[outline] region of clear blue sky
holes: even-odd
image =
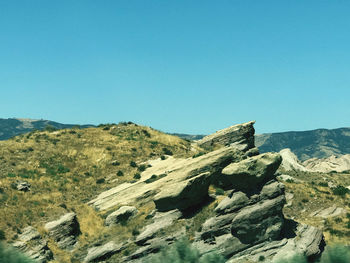
[[[94,1],[2,0],[0,7],[0,117],[41,118],[65,123],[94,124],[124,121],[132,121],[169,132],[208,133],[238,123],[256,119],[257,133],[320,128],[336,128],[350,125],[350,1],[342,0],[293,0],[260,1],[240,0],[223,1],[159,0]]]

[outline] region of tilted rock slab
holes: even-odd
[[[18,241],[12,244],[14,247],[20,250],[28,256],[34,260],[39,263],[45,263],[53,259],[53,255],[47,244],[47,241],[43,239],[42,238],[39,232],[34,228],[30,226],[27,226],[18,237]]]
[[[213,134],[207,136],[197,141],[197,144],[202,147],[209,147],[215,145],[215,144],[220,145],[228,146],[232,144],[236,143],[236,145],[244,145],[247,146],[242,148],[246,150],[254,147],[254,136],[255,130],[253,126],[256,121],[253,121],[242,124],[236,125],[220,130]]]
[[[45,229],[47,230],[49,234],[54,240],[60,248],[65,249],[73,249],[76,244],[78,235],[81,233],[80,230],[79,221],[78,223],[77,217],[75,213],[68,213],[61,217],[59,220],[50,222],[45,225]]]
[[[217,174],[220,174],[222,169],[234,161],[239,161],[246,157],[244,152],[240,151],[234,147],[225,147],[196,158],[178,159],[170,157],[153,165],[141,174],[141,179],[134,183],[125,183],[102,193],[95,199],[88,203],[93,206],[98,210],[106,210],[116,206],[132,204],[140,200],[144,201],[148,199],[154,201],[159,211],[167,211],[175,209],[183,210],[201,203],[208,195],[208,189]],[[154,174],[160,178],[148,184],[147,179],[151,178]]]
[[[124,248],[122,244],[117,244],[112,241],[100,246],[94,247],[88,249],[88,253],[84,260],[84,262],[99,262],[104,260],[119,252]]]

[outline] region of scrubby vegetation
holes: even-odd
[[[18,251],[13,248],[9,246],[4,244],[5,243],[0,242],[0,262],[3,263],[34,263],[34,261],[30,259]]]
[[[193,155],[190,143],[177,137],[165,134],[150,128],[128,123],[104,125],[96,128],[35,131],[15,137],[9,140],[0,142],[0,213],[2,217],[0,221],[1,236],[9,242],[14,241],[22,229],[29,225],[38,228],[39,232],[44,235],[43,224],[56,219],[68,212],[73,211],[77,213],[81,229],[83,234],[79,237],[82,250],[93,243],[105,240],[116,231],[121,238],[131,238],[133,229],[137,229],[146,216],[153,208],[146,206],[140,210],[140,216],[135,218],[126,226],[113,228],[104,233],[103,215],[85,204],[102,192],[124,182],[132,183],[140,178],[140,173],[147,169],[147,165],[143,164],[146,160],[159,158],[170,152],[176,157],[189,157]],[[53,248],[59,262],[72,262],[65,251]],[[27,192],[18,191],[15,186],[17,181],[27,181],[31,186],[31,190]],[[156,181],[163,176],[157,175]],[[53,246],[49,241],[49,246]]]
[[[184,239],[176,242],[169,247],[162,250],[158,255],[152,256],[148,259],[147,263],[224,263],[225,259],[219,254],[215,252],[212,252],[200,257],[198,250],[192,247],[188,240]]]

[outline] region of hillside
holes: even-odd
[[[245,124],[235,125],[211,135],[196,143],[192,143],[147,127],[125,123],[82,129],[76,128],[53,131],[34,131],[0,142],[0,212],[3,216],[0,225],[6,240],[40,262],[143,262],[153,254],[185,235],[203,256],[212,251],[219,251],[230,262],[258,262],[262,258],[270,259],[292,252],[318,257],[324,246],[323,233],[316,227],[321,226],[319,220],[309,220],[303,211],[308,207],[308,213],[328,208],[333,200],[342,211],[337,218],[329,220],[324,227],[327,241],[349,241],[338,233],[347,233],[347,193],[341,196],[334,195],[322,182],[318,174],[308,174],[304,184],[296,183],[299,175],[291,172],[289,176],[296,179],[284,181],[286,187],[276,179],[276,171],[282,161],[278,153],[260,154],[254,144],[254,121]],[[350,183],[339,175],[326,178],[336,185]],[[284,208],[285,199],[294,193],[294,203]]]
[[[71,128],[78,125],[70,124],[64,124],[52,121],[46,120],[42,120],[22,119],[12,118],[6,119],[0,118],[0,140],[6,140],[12,137],[29,132],[36,130],[43,130],[48,126],[52,128],[59,129],[64,129]],[[94,125],[82,125],[81,128],[92,127]]]
[[[285,148],[290,148],[292,152],[296,154],[298,158],[302,161],[312,158],[324,158],[333,155],[337,156],[350,153],[350,128],[341,128],[337,129],[333,129],[329,130],[325,129],[321,129],[306,131],[274,133],[257,135],[255,137],[256,145],[261,152],[278,152]]]

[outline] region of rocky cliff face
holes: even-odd
[[[253,122],[240,125],[236,125],[205,138],[197,144],[205,147],[215,145],[221,148],[198,157],[185,159],[169,157],[150,161],[144,165],[149,167],[141,173],[140,180],[121,184],[102,193],[87,203],[100,213],[106,215],[105,227],[109,229],[127,227],[142,217],[142,223],[137,226],[138,230],[133,232],[133,237],[126,239],[113,236],[88,248],[81,248],[80,260],[86,262],[101,262],[107,259],[111,262],[144,262],[151,255],[184,236],[188,237],[199,251],[203,255],[213,250],[220,252],[229,262],[256,261],[262,256],[270,261],[288,253],[303,253],[311,259],[317,257],[322,251],[324,244],[322,232],[316,228],[298,224],[285,218],[282,210],[285,203],[284,185],[277,181],[275,173],[282,161],[281,155],[274,153],[260,154],[254,144],[254,133]],[[69,213],[58,220],[45,224],[48,235],[63,249],[71,249],[79,247],[79,224],[74,213]],[[144,206],[154,207],[152,211],[145,215]]]
[[[146,197],[155,204],[155,209],[150,223],[146,223],[134,240],[129,240],[130,244],[135,244],[139,247],[135,252],[120,261],[125,262],[143,262],[150,254],[158,252],[161,248],[179,238],[189,234],[186,228],[182,227],[177,232],[171,232],[171,228],[178,228],[179,221],[191,224],[199,210],[209,202],[217,202],[217,205],[195,233],[193,244],[203,254],[213,250],[220,251],[229,262],[239,262],[243,259],[257,261],[260,256],[271,259],[290,253],[302,253],[311,258],[316,257],[321,253],[324,244],[322,232],[312,227],[298,225],[294,222],[285,219],[282,210],[285,203],[284,188],[283,184],[277,182],[275,173],[283,159],[276,153],[259,154],[254,145],[254,133],[253,122],[240,125],[236,125],[205,138],[197,143],[202,146],[225,145],[217,150],[196,158],[182,159],[169,158],[164,161],[153,161],[151,167],[141,174],[141,180],[133,184],[127,184],[121,185],[104,193],[89,203],[97,209],[106,210],[115,206],[136,204],[142,197]],[[218,195],[209,196],[208,191],[210,184],[224,189],[226,197],[220,200]]]

